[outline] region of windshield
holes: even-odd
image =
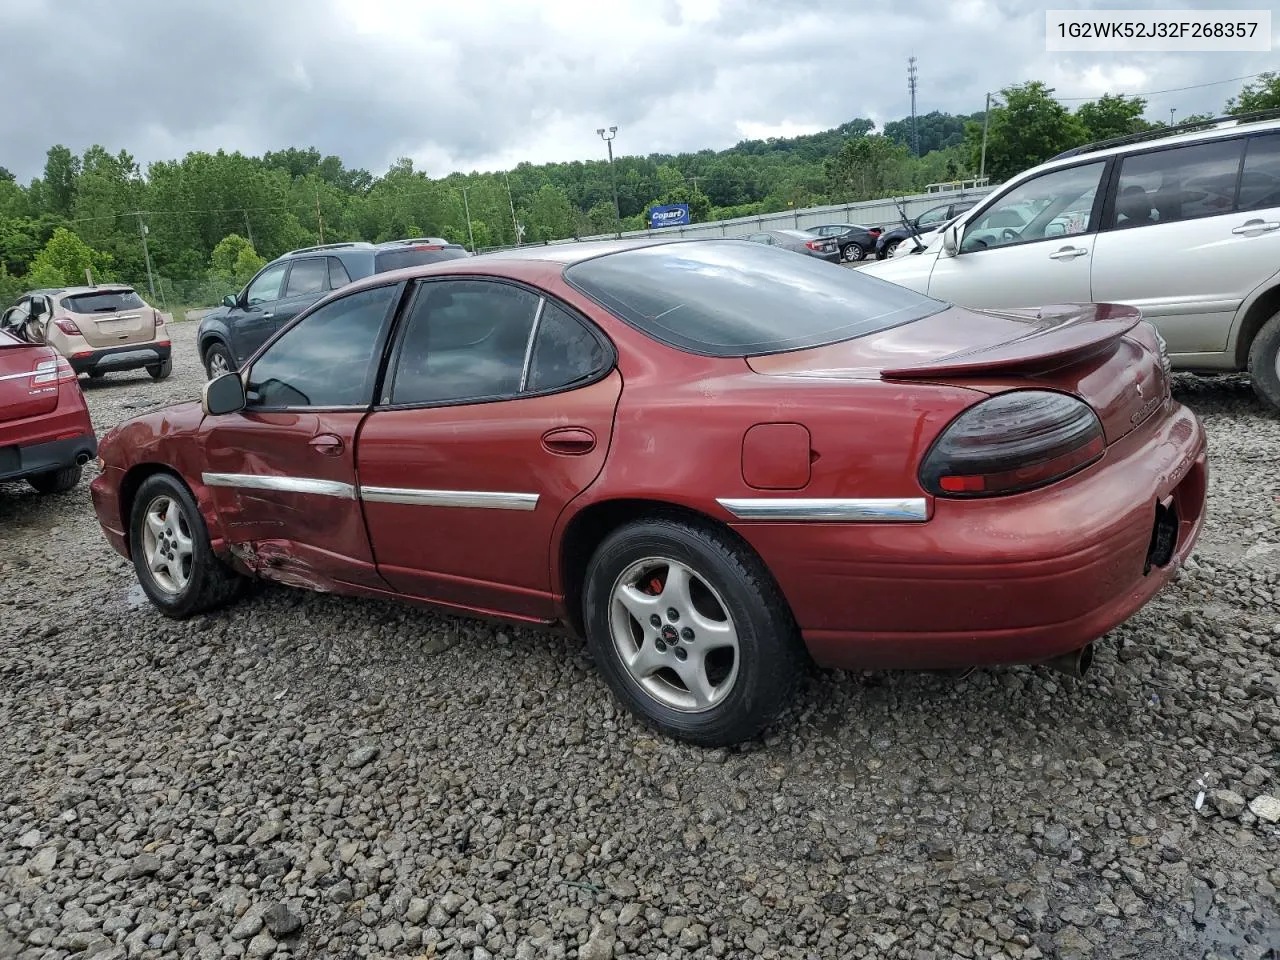
[[[73,295],[63,298],[61,303],[64,308],[74,313],[86,313],[111,312],[146,307],[145,303],[134,290],[111,290]]]
[[[409,248],[379,252],[375,259],[375,273],[386,272],[403,268],[467,257],[467,252],[462,247],[448,247],[435,249]]]
[[[568,267],[564,278],[633,327],[662,342],[691,353],[719,357],[760,355],[825,345],[885,330],[939,312],[946,305],[902,287],[816,259],[761,245],[716,240],[655,245],[597,257]]]

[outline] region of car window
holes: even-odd
[[[121,310],[142,308],[147,305],[134,290],[114,290],[108,291],[71,295],[61,299],[61,306],[68,311],[85,314],[102,312],[107,313]]]
[[[525,390],[540,391],[565,387],[590,379],[600,372],[609,358],[608,352],[599,338],[591,333],[581,322],[557,305],[546,302],[540,319],[533,346]]]
[[[330,257],[328,260],[329,284],[331,289],[336,290],[352,281],[341,260],[335,257]]]
[[[509,284],[483,280],[452,280],[422,283],[418,288],[397,354],[395,371],[388,400],[392,405],[467,401],[517,395],[520,389],[524,360],[540,298],[531,292]]]
[[[361,290],[327,304],[289,328],[269,346],[251,366],[247,380],[248,406],[261,408],[311,406],[362,406],[371,403],[382,331],[399,287],[390,285]]]
[[[289,275],[284,296],[289,297],[316,293],[326,290],[328,281],[328,269],[327,258],[309,258],[293,262]]]
[[[1239,206],[1241,210],[1253,210],[1280,207],[1280,133],[1252,138],[1248,143],[1239,194]]]
[[[1088,227],[1090,215],[1105,163],[1098,162],[1048,172],[1017,185],[966,224],[961,247],[963,253],[1013,244],[1084,233]]]
[[[939,224],[945,221],[948,209],[946,206],[932,208],[921,214],[917,222],[917,227],[929,226]]]
[[[1243,139],[1213,141],[1126,157],[1122,161],[1111,226],[1121,228],[1163,223],[1229,213],[1234,208]]]
[[[246,304],[253,305],[274,301],[280,299],[281,289],[288,263],[281,263],[267,267],[249,286],[246,293]]]

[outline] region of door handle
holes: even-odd
[[[314,450],[327,456],[340,456],[346,447],[341,438],[332,434],[320,434],[309,441],[309,446]]]
[[[550,452],[563,455],[583,455],[593,450],[596,444],[596,437],[592,432],[584,428],[576,427],[558,428],[545,432],[542,438],[543,447]]]
[[[1069,260],[1089,253],[1088,248],[1068,247],[1063,247],[1049,255],[1049,259],[1062,260]]]
[[[271,312],[263,312],[260,316],[264,319],[270,319],[275,315]]]
[[[1280,229],[1280,222],[1269,222],[1258,219],[1252,219],[1233,229],[1232,233],[1238,235],[1261,234],[1261,233],[1270,232]]]

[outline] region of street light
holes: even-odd
[[[616,136],[617,126],[612,126],[607,129],[601,128],[597,130],[598,135],[606,142],[610,168],[615,215],[615,225],[620,237],[620,211],[619,207],[615,172],[611,141]]]
[[[464,200],[464,205],[472,254],[475,254],[476,250],[469,207],[467,192],[471,187],[462,187],[461,190]]]

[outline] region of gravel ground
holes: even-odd
[[[1280,417],[1264,412],[1241,379],[1180,379],[1178,394],[1206,418],[1212,442],[1211,518],[1199,552],[1175,585],[1101,645],[1093,674],[1078,684],[1037,667],[978,672],[963,680],[936,675],[815,673],[777,734],[741,750],[703,751],[655,738],[615,707],[579,643],[548,634],[443,617],[400,606],[268,588],[225,614],[173,624],[146,606],[127,566],[100,538],[85,483],[66,497],[38,498],[22,485],[0,485],[0,957],[579,957],[1083,958],[1274,958],[1280,955],[1280,828],[1257,797],[1280,794]],[[192,351],[194,324],[177,324],[173,378],[119,375],[86,387],[99,431],[150,406],[195,396],[202,379]]]

